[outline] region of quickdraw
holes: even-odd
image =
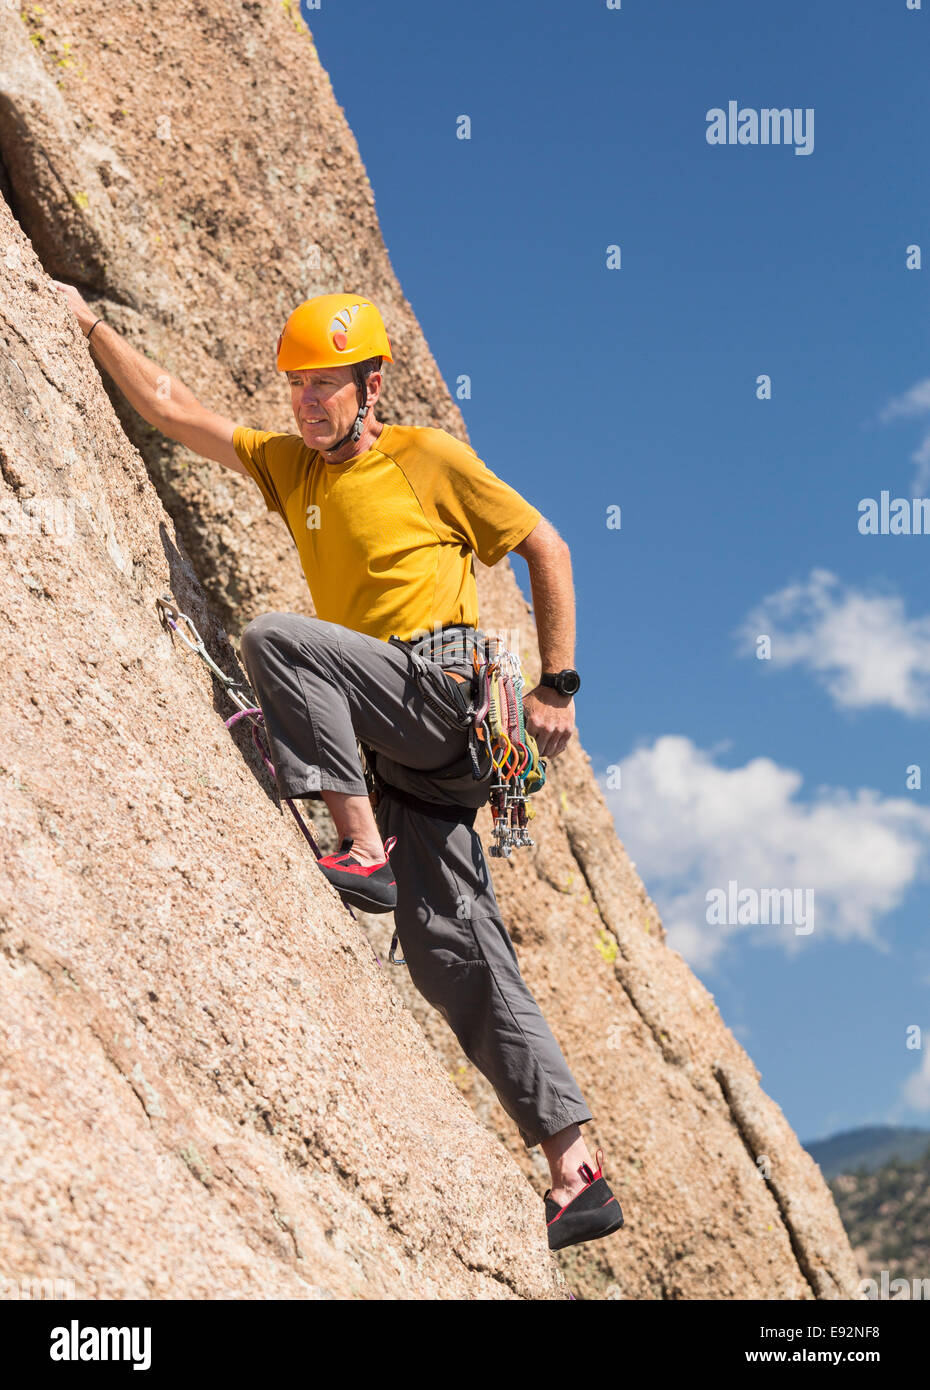
[[[156,599],[156,607],[162,624],[168,626],[193,651],[203,660],[213,674],[222,684],[227,695],[238,707],[238,712],[223,722],[230,732],[242,719],[248,719],[252,727],[252,739],[273,782],[277,785],[275,770],[262,733],[264,717],[260,707],[252,700],[247,699],[242,682],[225,674],[210,657],[202,638],[189,616],[181,612],[169,593]],[[321,857],[321,851],[294,803],[290,798],[282,798],[290,810],[317,860]],[[350,916],[356,917],[349,904],[344,904]],[[381,961],[373,951],[380,967]],[[191,636],[184,631],[185,626]]]
[[[276,782],[275,770],[261,731],[264,724],[264,717],[260,708],[256,703],[245,698],[243,682],[225,674],[210,657],[202,638],[189,616],[181,612],[169,593],[156,599],[156,607],[163,625],[167,624],[205,663],[214,675],[221,681],[228,696],[238,707],[238,713],[223,722],[229,731],[244,718],[248,718],[252,726],[253,742],[272,779]],[[321,851],[292,800],[283,798],[294,816],[301,831],[317,859],[321,858]],[[181,628],[182,622],[193,636],[188,636]]]
[[[526,798],[542,788],[546,779],[546,763],[540,756],[535,739],[525,728],[522,693],[524,682],[518,658],[505,649],[475,670],[478,680],[474,726],[487,741],[494,770],[490,799],[494,838],[488,852],[494,857],[509,857],[512,848],[533,846],[534,842],[528,831],[528,823],[535,813]]]

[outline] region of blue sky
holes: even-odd
[[[926,935],[930,857],[930,535],[860,535],[859,499],[930,494],[930,365],[927,360],[930,194],[926,171],[930,5],[800,0],[765,7],[732,1],[600,4],[326,0],[305,14],[368,171],[390,259],[451,390],[464,372],[473,383],[462,410],[478,455],[549,515],[572,546],[579,607],[580,735],[600,774],[619,767],[621,786],[607,791],[620,833],[664,914],[672,943],[692,961],[802,1139],[881,1121],[930,1125],[930,946]],[[706,112],[735,100],[741,108],[813,108],[813,152],[800,156],[791,145],[709,145]],[[815,927],[707,924],[706,893],[733,880],[741,887],[814,890]],[[906,269],[906,247],[919,244],[926,269]],[[755,658],[755,636],[772,637],[771,660]],[[905,1046],[913,1024],[928,1034],[919,1051]],[[904,769],[917,764],[924,785],[907,789]],[[756,398],[759,375],[771,376],[771,400]],[[471,139],[455,138],[460,115],[471,117]],[[608,246],[620,246],[621,269],[607,269]],[[609,506],[621,506],[621,529],[606,526]]]

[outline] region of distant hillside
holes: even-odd
[[[906,1163],[922,1158],[930,1144],[930,1130],[889,1126],[875,1126],[846,1131],[821,1140],[806,1143],[804,1147],[818,1165],[824,1177],[829,1180],[842,1173],[853,1173],[863,1170],[872,1172],[895,1159]]]
[[[857,1257],[863,1277],[879,1278],[882,1270],[887,1270],[890,1278],[924,1279],[930,1276],[930,1146],[925,1132],[916,1131],[923,1134],[924,1154],[909,1162],[894,1158],[872,1172],[861,1166],[858,1171],[838,1174],[829,1183],[844,1225]]]

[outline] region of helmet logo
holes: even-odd
[[[360,301],[339,311],[330,322],[329,329],[334,347],[339,351],[345,351],[348,346],[348,331],[361,308],[369,306],[367,301]]]

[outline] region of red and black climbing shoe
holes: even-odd
[[[391,836],[384,844],[385,860],[371,865],[362,865],[351,853],[354,842],[350,839],[343,840],[338,851],[317,860],[319,868],[340,894],[345,902],[366,912],[377,914],[393,911],[398,900],[394,874],[388,858],[396,842],[396,837]]]
[[[560,1208],[547,1191],[544,1199],[549,1249],[556,1250],[606,1236],[623,1227],[624,1220],[619,1202],[608,1186],[602,1172],[603,1154],[600,1149],[595,1156],[599,1166],[595,1172],[586,1162],[578,1170],[586,1185],[564,1206]]]

